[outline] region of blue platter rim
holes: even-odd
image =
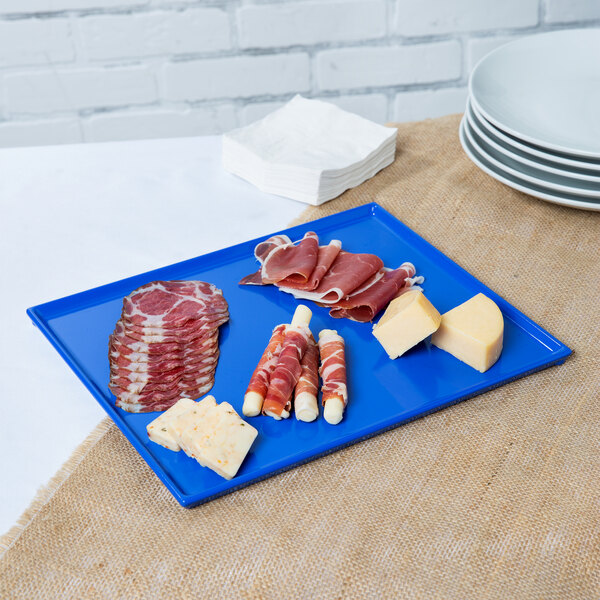
[[[34,306],[27,309],[27,314],[86,387],[128,440],[181,505],[188,508],[201,504],[329,454],[397,427],[530,374],[564,362],[571,353],[571,349],[529,318],[378,204],[373,202],[364,205],[278,231],[219,250]],[[445,402],[425,407],[374,423],[357,436],[350,434],[325,451],[315,453],[308,450],[296,455],[295,460],[284,467],[272,470],[267,466],[259,470],[257,475],[249,479],[241,478],[238,485],[229,486],[207,497],[201,493],[187,494],[180,489],[157,460],[139,441],[114,405],[106,400],[102,392],[80,367],[76,359],[62,343],[49,324],[49,320],[98,304],[100,296],[103,302],[125,296],[133,289],[153,280],[185,278],[203,266],[214,267],[244,258],[252,253],[257,243],[275,234],[287,234],[294,240],[311,228],[321,234],[338,227],[369,218],[376,218],[413,246],[428,254],[459,278],[474,285],[498,304],[504,315],[535,337],[550,350],[549,358],[532,362],[515,376],[487,386],[475,386],[456,397],[451,397]]]

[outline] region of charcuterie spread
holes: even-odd
[[[130,412],[144,412],[168,409],[181,398],[196,399],[211,389],[219,355],[218,328],[229,319],[228,305],[221,291],[212,284],[199,281],[155,281],[140,287],[124,298],[121,316],[109,338],[110,388],[116,397],[117,406]]]
[[[330,308],[330,315],[335,318],[347,318],[361,322],[372,321],[379,312],[387,306],[390,301],[413,286],[423,282],[423,277],[417,276],[413,263],[405,262],[395,269],[386,268],[380,258],[372,254],[350,252],[343,250],[340,240],[332,240],[326,245],[320,246],[317,234],[308,231],[298,243],[293,243],[287,235],[273,236],[255,247],[255,256],[260,264],[260,270],[245,277],[240,281],[240,285],[262,285],[275,284],[281,291],[289,293],[298,299],[310,300]]]
[[[218,404],[213,396],[201,397],[211,389],[219,353],[219,327],[229,319],[228,303],[215,285],[199,281],[155,281],[140,287],[124,298],[121,316],[109,338],[110,388],[116,396],[116,405],[129,412],[166,411],[146,426],[150,440],[174,452],[180,451],[229,480],[235,476],[259,432],[240,418],[228,401]],[[262,267],[239,283],[257,285],[273,284],[297,298],[311,300],[329,309],[329,316],[368,323],[385,307],[385,313],[371,331],[391,359],[396,359],[430,336],[433,344],[483,373],[497,361],[503,346],[503,317],[495,303],[481,293],[442,315],[425,296],[412,263],[404,263],[396,269],[387,269],[376,255],[346,252],[338,239],[321,246],[315,232],[307,232],[297,245],[284,235],[276,235],[257,245],[254,252]],[[319,395],[325,422],[336,426],[343,420],[349,398],[345,340],[336,330],[324,328],[314,337],[310,327],[312,311],[300,303],[289,323],[276,324],[252,374],[243,397],[242,412],[247,418],[261,415],[280,421],[294,414],[297,421],[311,423],[319,418]]]
[[[199,281],[154,281],[135,290],[124,299],[121,315],[109,340],[110,388],[116,396],[116,405],[130,412],[166,411],[147,426],[149,439],[172,451],[181,451],[226,478],[234,477],[259,432],[242,420],[228,402],[218,404],[212,395],[196,401],[212,388],[219,351],[219,327],[229,319],[228,303],[215,285]],[[431,335],[433,344],[483,373],[496,362],[502,349],[503,323],[501,311],[482,293],[442,315],[425,296],[412,263],[405,263],[396,269],[386,269],[376,255],[344,252],[338,239],[320,247],[317,235],[309,231],[297,245],[284,235],[274,236],[256,246],[255,253],[262,266],[259,271],[243,279],[241,284],[276,284],[281,290],[328,307],[331,318],[346,317],[359,322],[371,321],[387,305],[385,312],[372,332],[392,360],[399,357]],[[309,423],[319,418],[319,394],[325,422],[335,426],[342,421],[348,402],[345,339],[334,329],[322,329],[315,340],[310,328],[312,310],[299,304],[290,322],[275,326],[251,376],[243,398],[242,411],[246,417],[267,416],[279,421],[294,415],[298,421]]]
[[[258,433],[256,429],[241,419],[230,403],[224,402],[218,404],[213,396],[207,396],[198,403],[184,397],[147,426],[148,435],[151,440],[173,451],[183,450],[189,457],[195,459],[201,466],[209,468],[227,480],[235,476],[249,451]]]

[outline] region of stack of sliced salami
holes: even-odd
[[[407,261],[394,269],[385,267],[382,260],[374,254],[346,252],[339,240],[332,240],[326,245],[319,245],[319,239],[316,233],[308,231],[298,243],[293,243],[287,235],[275,235],[256,246],[255,255],[261,266],[258,271],[245,277],[240,281],[240,285],[260,285],[275,284],[280,290],[291,294],[299,299],[310,300],[330,308],[330,315],[335,318],[347,318],[361,322],[372,321],[379,312],[387,306],[390,301],[415,285],[424,282],[423,276],[416,276],[415,266]]]
[[[166,410],[181,398],[196,399],[211,389],[219,355],[218,327],[229,320],[228,306],[221,291],[212,284],[199,281],[155,281],[140,287],[124,298],[121,317],[109,339],[110,382],[109,387],[116,397],[116,405],[129,412],[144,412]]]

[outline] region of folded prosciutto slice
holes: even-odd
[[[259,244],[255,249],[255,255],[261,266],[260,271],[242,279],[241,284],[268,284],[277,283],[286,278],[291,278],[296,283],[305,284],[309,279],[316,265],[319,251],[319,244],[317,235],[313,232],[307,232],[298,245],[294,245],[288,237],[283,235],[274,236]],[[260,281],[256,280],[260,277]]]
[[[361,322],[372,321],[380,311],[384,309],[390,301],[410,286],[423,281],[423,277],[415,277],[415,267],[410,263],[405,263],[396,269],[385,268],[380,258],[373,254],[349,252],[341,249],[341,242],[333,239],[329,244],[319,246],[318,237],[314,232],[308,232],[299,243],[295,244],[285,235],[273,236],[255,247],[255,256],[262,266],[258,271],[245,277],[240,281],[240,285],[262,285],[273,283],[282,291],[290,294],[298,299],[315,301],[319,305],[331,307],[330,314],[335,318],[347,318]]]
[[[305,291],[279,286],[281,290],[292,294],[297,298],[311,300],[324,304],[333,304],[339,301],[363,284],[383,267],[383,261],[373,254],[356,254],[341,250],[317,288],[313,291]]]
[[[333,240],[326,246],[319,246],[318,253],[317,263],[308,280],[304,282],[299,280],[298,276],[292,275],[284,279],[277,284],[281,288],[292,288],[298,290],[312,291],[316,289],[327,272],[339,254],[341,249],[341,242],[338,240]]]
[[[381,277],[375,278],[369,286],[363,286],[358,290],[347,296],[332,306],[329,314],[335,318],[348,318],[355,321],[364,322],[372,321],[375,316],[393,299],[406,289],[412,286],[415,269],[411,263],[405,263],[395,270],[382,270]]]

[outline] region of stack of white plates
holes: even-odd
[[[600,210],[600,29],[584,29],[553,32],[521,39],[501,47],[484,57],[473,70],[469,84],[469,100],[460,128],[460,137],[463,148],[474,163],[493,177],[511,187],[550,202],[588,210]]]

